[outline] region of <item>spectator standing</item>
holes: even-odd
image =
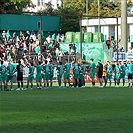
[[[54,43],[55,39],[55,32],[52,36],[52,40]]]
[[[3,42],[6,41],[6,32],[4,30],[2,33],[2,40]]]
[[[110,49],[111,41],[109,37],[107,41],[106,39],[106,44],[108,48],[109,49]]]
[[[22,57],[23,53],[23,42],[25,41],[23,41],[19,43],[19,53]]]
[[[57,47],[55,53],[57,62],[59,62],[58,59],[59,53],[59,49]]]
[[[10,38],[10,35],[9,30],[7,30],[6,34],[7,42]]]
[[[2,48],[1,51],[4,57],[5,57],[6,51],[5,47],[4,46],[0,47]]]
[[[59,33],[56,37],[56,41],[59,42],[60,42],[60,35]]]
[[[60,38],[61,42],[64,42],[65,37],[63,33]]]
[[[46,57],[47,63],[48,65],[50,61],[50,56],[49,55]]]
[[[35,52],[37,56],[40,52],[40,48],[38,44],[35,48]]]
[[[26,41],[24,41],[23,45],[24,55],[25,55],[28,49],[27,48]]]
[[[59,62],[62,62],[62,58],[64,55],[63,51],[61,49],[59,52]]]
[[[29,53],[33,51],[33,43],[34,41],[32,37],[31,37],[29,41]]]
[[[51,42],[51,39],[50,34],[46,39],[48,43],[48,47],[49,46]]]
[[[133,53],[133,48],[131,46],[128,51],[128,53]]]

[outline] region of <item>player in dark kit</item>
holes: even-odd
[[[23,90],[23,64],[22,66],[21,61],[20,59],[16,68],[17,70],[17,79],[18,85],[18,89],[15,90],[22,90]],[[20,81],[21,83],[21,89],[20,88]]]
[[[98,61],[97,70],[97,74],[100,85],[100,88],[104,87],[102,85],[102,81],[103,69],[103,63],[102,65],[100,58]]]

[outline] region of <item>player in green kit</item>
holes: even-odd
[[[125,79],[126,71],[126,67],[124,63],[124,61],[122,61],[120,65],[120,71],[119,84],[121,79],[123,80],[123,88],[125,84]]]
[[[63,68],[64,72],[64,88],[66,88],[66,83],[68,82],[70,88],[70,72],[71,64],[69,64],[67,59],[66,58],[65,63]]]
[[[35,68],[33,63],[32,61],[28,67],[29,69],[29,74],[27,80],[27,85],[25,89],[23,90],[28,90],[29,84],[30,83],[31,83],[31,87],[30,90],[34,89],[33,88],[33,85],[34,73]]]
[[[83,83],[82,84],[83,89],[85,86],[85,79],[86,67],[84,60],[82,66],[81,64],[81,69],[83,73],[82,80]]]
[[[11,63],[10,61],[7,67],[7,86],[8,84],[9,80],[11,84],[10,89],[11,90],[15,90],[12,88],[13,84],[13,78],[14,74],[16,71],[16,69],[14,65],[12,64]]]
[[[3,65],[3,61],[1,61],[0,72],[0,87],[2,92],[2,81],[4,84],[4,91],[8,90],[7,89],[7,86],[6,82],[7,78],[7,72],[6,74],[7,70],[7,69],[5,65]]]
[[[133,61],[130,61],[130,64],[128,64],[129,71],[128,80],[129,78],[129,83],[128,87],[130,87],[130,81],[131,79],[132,85],[131,87],[133,87]]]
[[[79,82],[81,87],[84,88],[85,86],[85,78],[86,68],[85,61],[84,63],[83,61],[81,66],[79,66]]]
[[[77,61],[76,60],[73,66],[73,70],[74,78],[74,87],[78,88],[79,84],[79,66]]]
[[[59,88],[61,88],[61,82],[62,78],[63,70],[62,62],[59,62],[59,65],[57,67],[57,77]]]
[[[114,75],[114,77],[115,87],[119,87],[119,78],[120,74],[119,63],[117,62],[115,62]],[[116,86],[116,84],[117,84],[117,85]]]
[[[50,71],[49,79],[50,81],[50,88],[52,88],[53,81],[54,69],[54,64],[53,66],[51,59],[50,61],[49,67]]]
[[[108,79],[110,83],[110,88],[112,83],[111,81],[112,77],[113,68],[111,64],[111,62],[108,62],[107,70],[107,74],[105,79],[105,83],[104,87],[106,87],[107,83]]]
[[[49,79],[50,71],[49,64],[46,63],[48,63],[46,59],[45,62],[45,64],[43,66],[44,75],[43,76],[44,84],[44,88],[48,88],[49,86]]]
[[[91,58],[90,61],[90,77],[92,80],[92,87],[90,88],[95,88],[95,78],[96,68],[96,64],[94,63],[94,59]]]
[[[41,89],[42,87],[42,73],[41,73],[43,69],[42,65],[41,67],[41,62],[39,62],[39,63],[36,67],[36,77],[37,89]]]

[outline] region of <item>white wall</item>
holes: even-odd
[[[90,32],[95,33],[95,27],[87,27],[87,32]]]
[[[129,29],[130,39],[133,43],[133,25],[129,25]]]
[[[118,26],[118,38],[121,38],[121,26]],[[115,26],[115,39],[117,39],[117,26]]]

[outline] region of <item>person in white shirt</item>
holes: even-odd
[[[50,34],[46,39],[48,43],[49,46],[51,42],[51,39]]]
[[[59,53],[59,62],[63,61],[62,60],[62,56],[63,58],[64,54],[62,50],[60,50]]]

